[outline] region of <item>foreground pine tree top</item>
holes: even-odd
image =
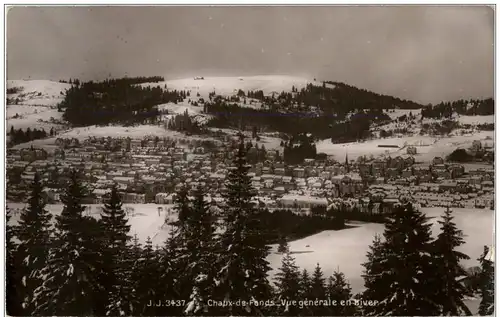
[[[234,162],[235,168],[229,171],[226,184],[227,192],[224,196],[226,200],[223,213],[223,225],[225,230],[221,235],[218,243],[221,250],[218,263],[221,268],[218,274],[217,298],[235,301],[239,300],[252,301],[266,301],[272,297],[272,288],[267,278],[270,266],[266,259],[270,250],[262,234],[263,230],[258,217],[258,212],[253,205],[251,200],[255,193],[252,187],[248,171],[249,167],[246,161],[246,152],[243,140],[241,140]],[[244,307],[229,307],[226,313],[241,315],[258,315],[263,314],[263,307],[255,306],[248,306]]]
[[[99,262],[97,253],[100,248],[95,238],[99,228],[94,219],[90,219],[83,216],[84,207],[82,201],[86,193],[86,188],[81,184],[80,172],[72,171],[70,177],[70,181],[62,198],[64,205],[61,215],[56,217],[56,229],[59,235],[54,247],[50,253],[47,265],[42,272],[43,284],[35,290],[35,314],[55,314],[76,315],[84,313],[91,315],[95,312],[93,294],[98,286],[95,265]]]
[[[425,215],[411,204],[407,203],[396,207],[386,223],[382,242],[377,237],[368,255],[369,262],[365,264],[365,285],[367,289],[364,295],[369,299],[379,301],[379,305],[365,308],[364,314],[371,315],[438,315],[440,310],[432,286],[436,283],[435,273],[432,257],[432,242],[430,226],[426,219]]]
[[[34,179],[31,185],[31,193],[28,202],[27,207],[21,212],[20,219],[16,228],[16,235],[19,240],[16,256],[18,260],[16,265],[19,276],[21,282],[17,291],[23,302],[23,315],[32,315],[34,308],[32,304],[34,291],[41,285],[42,281],[41,271],[47,264],[48,253],[51,246],[51,236],[52,232],[51,223],[52,216],[47,209],[43,194],[43,186],[40,180],[39,174],[35,173]]]
[[[464,302],[464,297],[470,293],[460,280],[468,275],[465,270],[460,264],[460,261],[469,259],[469,257],[463,253],[456,250],[460,245],[465,244],[462,231],[458,229],[453,221],[452,210],[448,208],[447,209],[439,222],[441,229],[437,239],[433,245],[433,256],[436,278],[435,290],[437,291],[436,300],[441,305],[441,315],[471,315],[470,311]]]

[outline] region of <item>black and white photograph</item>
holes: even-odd
[[[494,316],[495,293],[495,5],[256,5],[212,5],[5,5],[5,100],[5,220],[5,316]]]

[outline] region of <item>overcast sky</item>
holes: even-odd
[[[63,78],[100,79],[110,76],[160,75],[171,78],[196,76],[232,76],[278,74],[287,74],[343,82],[378,92],[410,99],[424,103],[463,98],[492,97],[494,89],[494,11],[488,7],[405,7],[18,7],[10,9],[7,16],[7,79],[59,79]]]

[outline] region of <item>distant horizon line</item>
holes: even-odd
[[[32,79],[30,75],[28,78],[7,78],[7,80],[23,80],[27,81],[32,80],[44,80],[58,82],[61,80],[77,79],[80,81],[88,82],[89,81],[103,81],[109,79],[135,78],[140,77],[163,77],[166,81],[170,81],[184,79],[194,78],[198,77],[209,78],[241,78],[264,77],[286,77],[314,81],[315,78],[317,82],[330,81],[325,79],[321,80],[317,80],[317,77],[307,75],[299,74],[295,74],[295,75],[283,73],[281,74],[269,74],[247,75],[205,75],[201,73],[196,75],[185,75],[167,76],[159,74],[153,75],[132,75],[128,74],[122,75],[102,77],[102,79],[86,79],[84,80],[79,77],[71,77],[56,79],[49,77],[41,78],[43,77],[33,77]]]

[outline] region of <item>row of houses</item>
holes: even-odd
[[[18,168],[23,170],[20,184],[25,187],[31,182],[36,171],[41,173],[44,181],[59,177],[71,168],[80,168],[94,190],[88,199],[88,203],[102,203],[109,188],[115,184],[119,186],[123,202],[133,204],[149,203],[170,204],[173,200],[172,194],[184,186],[193,191],[201,186],[211,197],[217,197],[226,191],[225,184],[226,176],[232,168],[232,154],[228,155],[218,148],[212,151],[196,146],[183,146],[170,141],[158,145],[159,140],[117,140],[110,138],[94,138],[92,142],[86,140],[81,143],[71,141],[72,148],[62,147],[51,152],[37,149],[26,149],[19,151],[11,151],[7,157],[8,168]],[[387,186],[411,187],[418,186],[417,193],[436,192],[445,192],[450,194],[462,194],[477,193],[480,197],[493,188],[493,174],[491,170],[477,170],[465,174],[463,166],[456,164],[446,164],[437,157],[430,166],[416,166],[414,158],[407,155],[394,158],[382,158],[343,163],[307,159],[302,165],[288,166],[281,162],[272,159],[250,165],[249,176],[259,198],[260,203],[271,206],[298,206],[302,208],[328,204],[328,199],[339,199],[343,200],[363,198],[371,191],[376,190],[384,192]],[[116,143],[134,145],[126,151],[112,151],[96,146],[103,143],[107,148]],[[57,202],[62,188],[47,188],[47,195]],[[394,202],[397,191],[388,190],[383,199],[388,204]]]

